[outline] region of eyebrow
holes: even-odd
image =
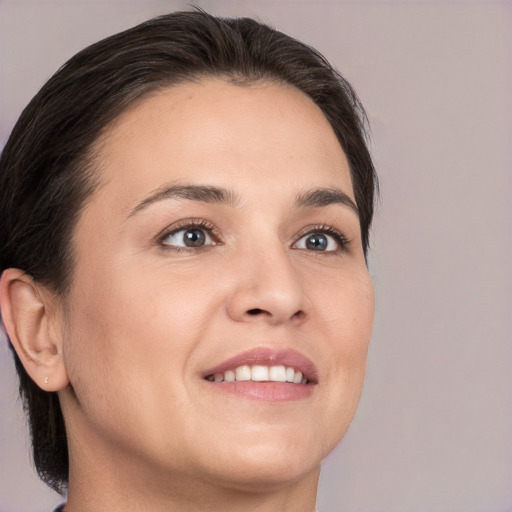
[[[213,186],[193,185],[176,185],[158,188],[136,206],[130,213],[128,217],[132,216],[141,210],[152,204],[163,200],[174,199],[183,199],[192,201],[196,201],[219,204],[226,204],[232,206],[236,206],[239,201],[239,197],[231,191],[227,189]]]
[[[199,185],[175,185],[171,186],[159,187],[132,209],[127,219],[152,204],[163,200],[176,199],[182,199],[217,204],[224,204],[235,207],[241,202],[240,197],[231,190],[215,186]],[[300,193],[295,200],[295,206],[305,208],[316,208],[328,206],[332,204],[341,204],[347,206],[351,209],[359,216],[359,212],[356,204],[346,193],[337,188],[332,187],[330,188],[317,188]]]
[[[339,189],[334,187],[332,188],[318,188],[299,194],[296,200],[296,205],[300,207],[311,207],[309,208],[324,207],[333,204],[340,204],[350,207],[359,217],[359,211],[356,204],[346,193]]]

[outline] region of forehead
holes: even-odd
[[[192,181],[237,189],[243,194],[244,190],[254,192],[255,177],[263,190],[265,184],[293,184],[289,181],[292,176],[296,188],[308,188],[312,186],[338,186],[353,198],[349,168],[345,155],[329,123],[318,106],[306,95],[290,85],[261,83],[246,85],[235,85],[220,79],[210,79],[195,83],[187,83],[154,92],[138,101],[121,114],[106,130],[100,144],[97,159],[103,185],[100,189],[110,189],[108,194],[125,195],[126,208],[142,194],[170,182]]]

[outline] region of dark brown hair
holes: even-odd
[[[11,267],[22,269],[36,281],[58,294],[65,295],[72,281],[73,267],[72,232],[83,206],[95,189],[92,149],[105,127],[135,100],[152,91],[179,83],[217,76],[241,85],[259,81],[291,84],[309,96],[320,108],[330,123],[348,159],[360,222],[363,247],[366,255],[373,210],[376,180],[373,164],[366,143],[366,117],[361,104],[350,85],[316,50],[253,19],[221,19],[198,10],[193,12],[178,12],[155,18],[90,46],[71,58],[43,87],[23,111],[2,153],[0,160],[0,272]],[[63,493],[67,484],[69,466],[65,426],[57,395],[42,391],[29,377],[15,353],[16,368],[20,379],[20,390],[31,430],[34,462],[40,477],[55,490]]]

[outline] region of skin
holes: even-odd
[[[355,412],[362,386],[374,307],[373,289],[363,254],[357,213],[349,205],[337,203],[319,207],[296,206],[297,196],[315,188],[337,188],[354,200],[348,162],[326,118],[309,98],[291,86],[262,84],[239,86],[213,79],[159,91],[129,107],[107,130],[99,144],[96,160],[101,183],[79,218],[73,242],[75,261],[71,291],[64,300],[40,291],[54,345],[48,367],[57,368],[44,383],[44,371],[31,373],[43,388],[58,390],[68,430],[71,467],[67,512],[100,510],[175,511],[314,511],[320,463],[344,435]],[[255,400],[214,390],[204,379],[204,371],[240,353],[255,348],[294,349],[315,364],[319,377],[309,397],[281,402]],[[213,186],[228,189],[236,199],[233,204],[166,198],[139,206],[156,191],[176,184]],[[178,248],[182,233],[164,239],[166,232],[182,228],[190,219],[207,222],[206,245],[198,248]],[[346,246],[328,233],[329,251],[310,250],[305,244],[310,232],[319,233],[326,225],[344,234]],[[14,299],[23,292],[11,292]]]

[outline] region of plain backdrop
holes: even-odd
[[[367,108],[372,129],[372,149],[380,177],[381,197],[374,228],[370,266],[377,293],[376,322],[370,350],[366,383],[360,407],[348,435],[324,464],[317,507],[324,512],[512,512],[512,199],[512,3],[508,1],[406,1],[220,0],[195,3],[216,15],[256,17],[320,49],[353,84]],[[4,0],[0,2],[0,145],[4,144],[22,108],[52,73],[68,58],[88,44],[158,14],[189,7],[186,1]],[[17,385],[6,341],[0,338],[0,512],[48,512],[60,499],[37,480],[31,467],[26,430],[16,390]]]

